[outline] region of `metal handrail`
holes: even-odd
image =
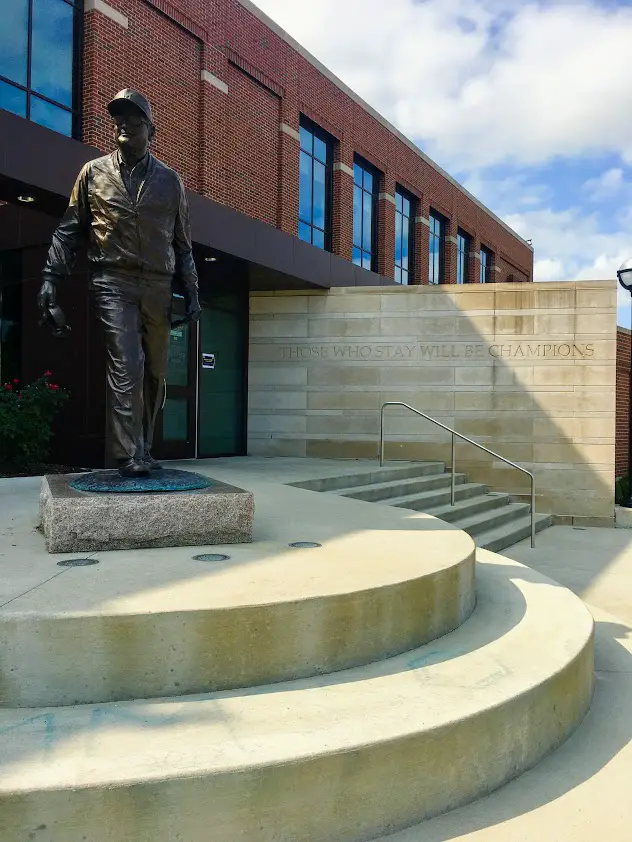
[[[456,474],[455,465],[456,461],[455,438],[456,437],[476,447],[529,476],[531,480],[531,547],[535,549],[535,482],[534,475],[529,471],[506,458],[440,422],[417,409],[405,403],[397,401],[390,401],[383,404],[381,408],[380,431],[380,447],[379,452],[380,468],[384,465],[385,438],[384,433],[384,427],[385,409],[389,406],[398,406],[409,410],[427,420],[451,434],[452,438],[451,453],[451,506],[455,506],[455,480]]]

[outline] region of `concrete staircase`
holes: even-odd
[[[401,466],[384,467],[373,472],[364,471],[294,483],[296,487],[317,491],[369,502],[375,502],[426,513],[453,524],[473,537],[478,547],[494,551],[500,551],[530,536],[530,504],[514,502],[509,494],[489,491],[485,485],[468,482],[466,474],[456,474],[455,507],[450,504],[450,476],[443,462],[420,462]],[[536,513],[536,532],[553,525],[552,515]]]
[[[319,493],[211,467],[215,479],[237,482],[255,493],[256,509],[253,544],[207,548],[228,558],[210,563],[191,558],[205,550],[189,548],[99,553],[99,565],[61,569],[40,547],[42,538],[28,532],[30,567],[22,572],[12,556],[0,570],[17,578],[17,594],[0,607],[0,840],[8,842],[363,842],[408,828],[488,794],[530,768],[562,744],[584,718],[593,693],[593,621],[582,602],[569,591],[516,562],[476,548],[471,538],[451,524],[394,506],[374,506],[334,493]],[[426,464],[405,478],[422,494],[442,476]],[[379,473],[381,484],[401,481],[398,468]],[[301,538],[321,546],[307,550],[290,546]]]

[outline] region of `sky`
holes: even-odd
[[[615,279],[617,268],[632,255],[632,0],[525,0],[267,0],[253,1],[348,85],[417,144],[420,148],[526,239],[533,240],[535,281]],[[620,290],[618,322],[630,327],[630,295]]]

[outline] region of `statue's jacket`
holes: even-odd
[[[55,280],[69,274],[74,264],[78,248],[87,242],[88,255],[94,275],[121,275],[165,282],[174,280],[185,291],[197,290],[197,274],[192,252],[188,201],[183,183],[177,173],[150,154],[146,172],[135,199],[127,190],[120,171],[118,151],[91,161],[82,168],[73,189],[69,205],[54,235],[43,276]]]

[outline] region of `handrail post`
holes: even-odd
[[[533,475],[531,475],[531,548],[534,549],[535,547],[535,538],[536,534],[535,523],[535,480]]]
[[[451,451],[451,506],[455,506],[455,465],[456,459],[455,440],[455,436],[452,432]]]
[[[380,428],[379,460],[380,467],[383,467],[384,463],[384,452],[385,448],[384,441],[384,419],[386,404],[381,407]]]

